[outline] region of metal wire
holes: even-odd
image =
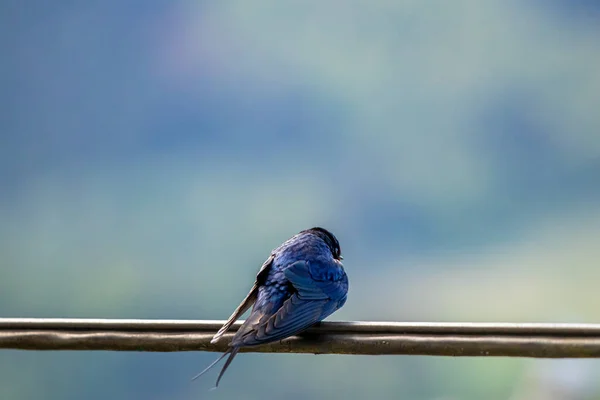
[[[494,356],[560,358],[600,358],[600,324],[439,323],[359,322],[324,322],[308,330],[304,334],[266,345],[241,349],[247,352],[271,352],[288,353],[398,355],[475,356]],[[0,349],[43,350],[93,350],[170,352],[177,351],[209,351],[222,352],[226,350],[229,340],[243,321],[235,324],[229,334],[216,344],[211,344],[210,339],[225,321],[161,320],[55,319],[17,318],[0,319]]]

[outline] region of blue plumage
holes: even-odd
[[[230,350],[193,378],[198,378],[228,354],[229,356],[217,379],[216,387],[231,362],[241,347],[258,345],[279,340],[299,333],[325,318],[345,304],[348,288],[348,280],[341,262],[342,257],[339,244],[334,235],[322,228],[311,228],[297,234],[272,251],[257,275],[256,281],[249,293],[212,340],[213,343],[219,340],[222,336],[240,316],[252,306],[252,311],[247,319],[234,336],[230,344]]]

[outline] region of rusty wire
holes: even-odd
[[[600,324],[466,323],[410,323],[388,322],[324,322],[300,335],[267,345],[241,349],[247,352],[384,355],[486,356],[532,357],[541,358],[600,358]],[[216,344],[211,344],[210,339],[225,321],[72,319],[0,318],[0,349],[41,350],[91,350],[169,352],[180,351],[226,351],[229,339],[242,322],[235,323],[230,334]]]

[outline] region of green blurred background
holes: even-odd
[[[268,251],[298,231],[318,224],[332,230],[341,242],[351,286],[347,304],[331,320],[599,322],[600,205],[600,1],[332,1],[328,2],[272,1],[27,1],[6,0],[0,4],[0,189],[0,317],[63,317],[225,319],[246,293]],[[1,352],[0,357],[0,399],[330,399],[508,399],[515,400],[600,399],[600,362],[470,358],[334,356],[245,354],[237,358],[217,391],[208,393],[217,372],[191,384],[188,379],[216,357],[216,353]]]

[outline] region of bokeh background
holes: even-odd
[[[332,320],[600,322],[598,284],[600,273],[600,4],[596,1],[370,1],[288,2],[274,1],[27,1],[6,0],[0,4],[0,317],[68,317],[225,319],[246,293],[268,252],[297,231],[319,224],[333,231],[341,242],[351,286],[347,304]],[[244,354],[236,359],[217,391],[208,393],[217,371],[190,385],[189,379],[218,355],[210,353],[173,353],[33,352],[0,351],[0,399],[324,399],[336,397],[350,399],[600,399],[600,362],[470,358],[333,356]]]

